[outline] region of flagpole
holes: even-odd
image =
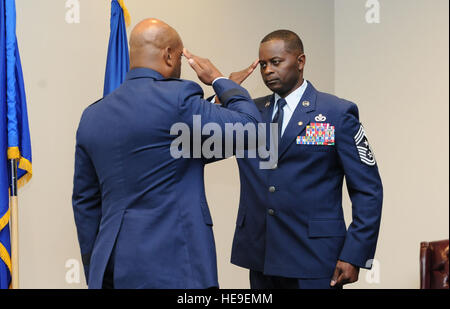
[[[10,161],[11,171],[10,169],[11,177],[10,203],[11,215],[10,225],[11,241],[11,259],[12,275],[11,273],[12,281],[12,289],[19,289],[19,260],[18,223],[18,207],[17,184],[17,163],[16,159],[11,159]]]

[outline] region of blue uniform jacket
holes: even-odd
[[[218,285],[215,247],[210,212],[205,198],[204,181],[204,165],[206,161],[202,158],[184,158],[174,159],[170,153],[171,142],[178,137],[169,133],[173,123],[186,123],[192,131],[194,115],[201,115],[202,123],[215,122],[223,129],[226,123],[258,123],[261,117],[246,90],[227,79],[216,80],[213,87],[226,108],[211,104],[203,99],[203,92],[200,86],[194,82],[178,79],[167,79],[154,70],[139,68],[130,71],[124,83],[116,90],[84,111],[77,131],[73,196],[73,209],[85,272],[89,288],[101,288],[106,267],[111,257],[114,267],[114,288],[205,288]]]
[[[239,266],[262,272],[269,275],[297,278],[331,278],[338,259],[369,269],[375,252],[380,223],[383,191],[381,181],[376,163],[359,119],[357,106],[350,102],[325,93],[318,92],[310,82],[291,119],[280,141],[278,164],[272,169],[259,169],[260,159],[238,159],[241,185],[240,203],[232,251],[231,262]],[[352,204],[352,221],[347,231],[344,219],[342,205],[342,191],[344,176]],[[269,125],[275,103],[272,95],[255,100],[264,121]],[[321,145],[317,126],[334,127],[334,142],[327,145]]]

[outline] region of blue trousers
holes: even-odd
[[[266,275],[258,271],[250,270],[250,288],[253,289],[336,289],[336,287],[331,287],[330,284],[331,278],[308,279],[288,278],[276,276]]]

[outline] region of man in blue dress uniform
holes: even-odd
[[[205,195],[204,184],[204,158],[175,158],[172,154],[172,143],[178,137],[171,134],[171,127],[178,122],[193,129],[193,115],[200,115],[202,122],[218,124],[223,131],[226,123],[258,124],[261,116],[246,90],[223,76],[209,61],[192,55],[185,50],[184,54],[202,82],[213,87],[223,105],[217,106],[203,99],[203,91],[199,85],[190,81],[180,79],[183,45],[177,31],[156,18],[141,21],[133,30],[130,37],[130,69],[124,83],[117,89],[84,111],[77,131],[73,196],[73,208],[88,288],[205,288],[218,286],[215,248],[211,218]]]
[[[310,81],[303,79],[305,60],[303,45],[297,34],[287,30],[279,30],[268,35],[262,40],[259,51],[259,63],[263,80],[273,94],[254,100],[266,125],[277,122],[279,129],[278,162],[269,169],[260,169],[260,159],[238,159],[241,184],[241,195],[231,259],[231,263],[250,269],[250,284],[252,288],[323,288],[338,287],[358,280],[359,268],[370,268],[374,257],[380,224],[383,192],[378,168],[363,127],[359,120],[358,108],[354,103],[316,90]],[[352,203],[352,221],[347,229],[344,221],[342,205],[342,191],[344,176]],[[247,69],[229,76],[240,83],[249,75]]]

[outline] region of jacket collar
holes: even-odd
[[[129,80],[141,78],[153,78],[157,80],[161,80],[165,79],[160,73],[152,69],[146,68],[135,68],[131,70],[126,74],[126,80]]]
[[[294,112],[293,116],[297,113],[303,112],[304,113],[308,113],[314,111],[316,108],[316,97],[317,91],[309,80],[307,80],[307,86]],[[263,120],[267,123],[271,123],[271,117],[273,113],[275,102],[275,93],[266,97],[266,101],[265,105],[262,105],[260,110],[263,116]],[[308,103],[303,104],[306,100]]]

